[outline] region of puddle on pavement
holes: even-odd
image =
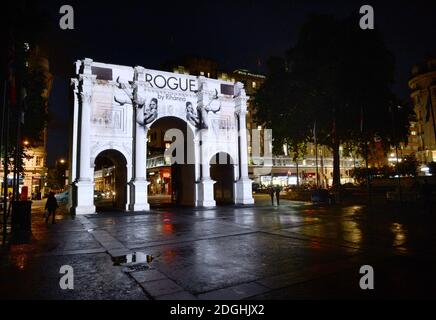
[[[126,272],[130,272],[135,271],[144,270],[149,268],[147,264],[150,264],[154,259],[153,255],[146,254],[142,252],[133,252],[133,253],[125,255],[120,256],[112,257],[113,265],[116,266],[123,266],[127,268]]]

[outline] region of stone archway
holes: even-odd
[[[232,158],[228,153],[222,152],[218,152],[211,158],[210,163],[210,175],[211,179],[215,181],[214,186],[214,199],[217,205],[227,204],[231,204],[235,203],[234,186],[234,162]]]
[[[111,210],[116,209],[121,210],[125,210],[127,202],[127,161],[124,155],[120,151],[113,149],[106,149],[98,154],[95,158],[94,163],[94,204],[98,211]]]
[[[214,199],[214,181],[210,176],[210,155],[220,151],[225,151],[232,156],[234,170],[230,173],[229,166],[227,168],[230,178],[222,182],[217,176],[218,186],[223,185],[220,200],[228,201],[231,197],[234,203],[243,204],[250,204],[254,203],[248,171],[246,128],[247,97],[242,83],[234,83],[226,81],[149,69],[140,66],[132,67],[101,63],[87,58],[76,61],[76,74],[72,81],[74,95],[71,134],[71,154],[69,208],[74,214],[86,214],[95,213],[94,198],[94,171],[95,155],[107,149],[117,149],[121,156],[112,154],[115,168],[128,167],[117,173],[120,183],[116,206],[131,211],[147,211],[151,208],[148,202],[147,147],[147,131],[168,116],[183,122],[187,134],[192,134],[192,150],[186,151],[185,156],[190,158],[189,162],[177,161],[171,170],[177,181],[189,181],[189,186],[171,186],[172,190],[179,190],[176,194],[171,193],[177,203],[203,207],[213,207],[216,203]],[[233,184],[232,196],[229,195],[231,180]]]
[[[147,179],[149,183],[148,188],[148,197],[149,203],[153,206],[170,204],[194,206],[196,198],[195,189],[195,165],[190,157],[192,156],[193,140],[194,138],[192,130],[185,120],[172,116],[163,116],[154,121],[148,130],[147,135]]]

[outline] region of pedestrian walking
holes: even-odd
[[[271,199],[271,205],[274,205],[274,188],[272,187],[269,188],[269,192]]]
[[[48,221],[51,214],[52,216],[52,224],[55,224],[55,214],[56,210],[59,206],[57,201],[55,197],[53,192],[50,192],[46,203],[45,208],[48,212],[46,216],[45,222],[48,223]]]
[[[280,191],[281,191],[280,187],[277,187],[275,191],[276,198],[277,204],[278,205],[279,205],[280,199]]]

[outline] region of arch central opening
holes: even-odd
[[[127,194],[127,163],[126,159],[122,153],[116,150],[111,149],[100,152],[95,159],[94,165],[94,203],[97,211],[116,210],[126,210]]]
[[[217,204],[218,205],[234,204],[234,165],[233,161],[231,157],[228,153],[223,152],[219,152],[212,157],[210,161],[210,175],[211,179],[215,181],[214,188],[214,198]]]
[[[195,167],[192,159],[193,155],[193,134],[186,122],[176,117],[164,117],[155,121],[151,126],[147,134],[147,180],[149,181],[148,190],[148,200],[151,207],[155,207],[172,205],[195,206]]]

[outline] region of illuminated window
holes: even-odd
[[[207,75],[207,77],[211,78],[210,77],[210,72],[208,72]]]
[[[416,136],[417,134],[417,132],[415,131],[411,131],[411,135]]]
[[[258,128],[258,130],[262,130],[262,126],[259,125]]]
[[[203,76],[204,76],[204,72],[202,71],[200,71],[200,75]]]
[[[252,83],[252,88],[256,88],[256,83],[254,80]]]

